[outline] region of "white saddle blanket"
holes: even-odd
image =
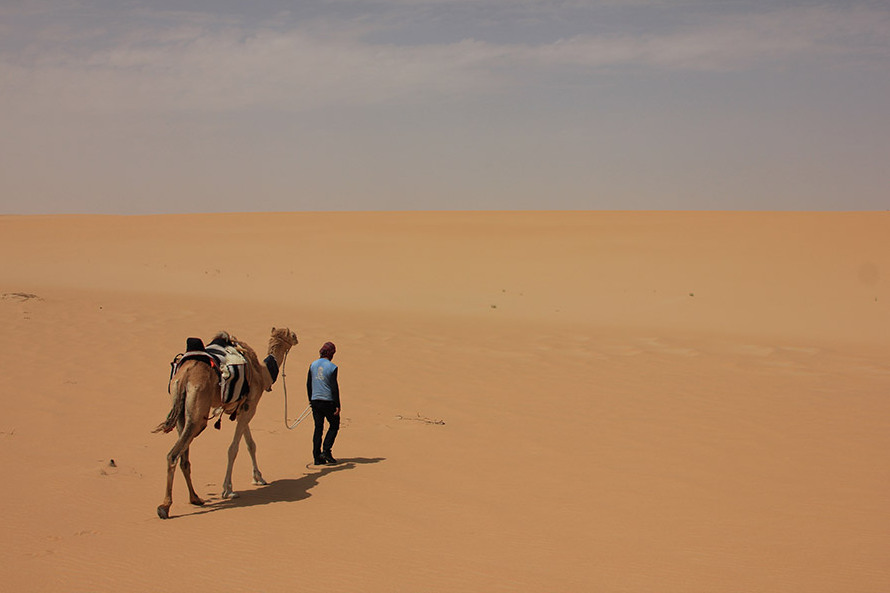
[[[223,404],[228,404],[241,398],[247,392],[247,359],[233,346],[223,346],[212,344],[205,348],[206,352],[218,360],[221,375],[220,386]]]

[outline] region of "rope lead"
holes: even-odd
[[[281,373],[284,396],[284,423],[288,430],[292,430],[304,420],[309,414],[311,410],[311,404],[307,406],[305,410],[301,414],[294,422],[293,424],[290,424],[288,418],[288,403],[285,367],[287,356],[287,352],[285,352],[281,367]]]

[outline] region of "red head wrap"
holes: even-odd
[[[326,358],[330,359],[336,351],[336,346],[331,342],[327,342],[320,348],[319,353],[322,358]]]

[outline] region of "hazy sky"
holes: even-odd
[[[139,213],[241,211],[442,209],[651,209],[884,210],[890,208],[890,1],[679,0],[151,0],[0,0],[0,213]]]

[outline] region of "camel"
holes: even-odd
[[[167,477],[165,498],[156,511],[162,519],[168,518],[172,500],[172,488],[177,460],[188,487],[190,503],[199,506],[205,504],[194,489],[191,478],[191,465],[189,461],[189,448],[192,441],[204,430],[211,417],[211,410],[219,410],[223,405],[219,386],[220,382],[219,372],[202,360],[189,359],[182,362],[170,379],[171,409],[166,419],[153,432],[169,432],[175,427],[180,435],[167,455]],[[232,470],[242,436],[246,442],[253,466],[253,485],[266,485],[256,461],[256,445],[249,428],[249,423],[256,413],[257,405],[264,391],[271,391],[279,367],[283,365],[286,354],[298,341],[296,334],[287,328],[277,329],[272,327],[268,353],[273,360],[271,372],[266,363],[261,363],[251,347],[225,332],[220,332],[215,339],[221,338],[234,344],[247,361],[247,380],[249,392],[224,410],[237,422],[232,442],[228,449],[228,462],[222,490],[222,498],[234,498],[238,496],[232,489]]]

